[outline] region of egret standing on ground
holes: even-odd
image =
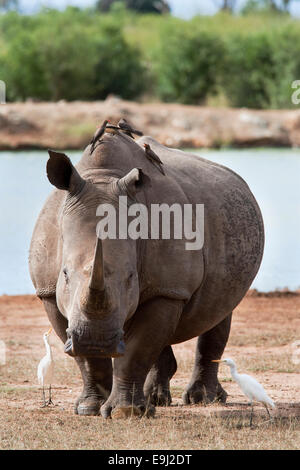
[[[43,394],[43,403],[42,407],[45,407],[53,403],[51,397],[51,385],[53,376],[54,366],[53,358],[52,354],[51,347],[48,341],[48,338],[53,328],[50,328],[43,336],[44,341],[46,349],[46,354],[41,360],[38,366],[37,375],[39,384],[42,386]],[[45,385],[49,385],[49,398],[47,403],[45,397]]]
[[[222,360],[214,360],[211,362],[216,362],[223,363],[229,366],[231,371],[232,378],[236,381],[245,395],[250,399],[251,411],[250,422],[250,426],[252,426],[253,408],[253,401],[261,402],[265,407],[268,413],[268,416],[271,418],[268,406],[269,405],[273,408],[275,408],[275,405],[271,398],[269,397],[261,384],[255,379],[253,377],[246,374],[238,374],[235,362],[231,359],[227,358]]]

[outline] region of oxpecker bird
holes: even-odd
[[[144,146],[145,150],[145,154],[149,161],[150,160],[153,164],[157,164],[159,166],[157,166],[162,174],[165,175],[165,173],[162,166],[163,164],[163,163],[156,153],[152,150],[149,144],[145,143]]]
[[[97,142],[102,136],[104,133],[106,129],[107,124],[111,121],[108,120],[105,120],[102,125],[98,128],[91,141],[90,144],[91,145],[90,154],[92,154],[95,148],[95,146]]]
[[[129,123],[127,122],[125,118],[122,118],[119,122],[118,124],[119,128],[132,138],[134,138],[133,135],[134,134],[140,136],[144,135],[143,134],[142,132],[131,127]]]

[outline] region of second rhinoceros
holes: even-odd
[[[48,180],[57,188],[48,198],[38,218],[32,239],[29,262],[32,280],[55,331],[65,344],[65,351],[75,357],[81,371],[84,388],[74,407],[77,414],[110,416],[153,415],[155,405],[170,404],[169,382],[176,370],[176,361],[170,345],[198,337],[195,366],[191,381],[184,394],[185,403],[226,399],[226,394],[217,379],[217,364],[210,361],[221,357],[229,335],[232,312],[248,290],[259,268],[263,252],[264,240],[263,222],[257,202],[243,179],[229,169],[191,154],[164,147],[150,137],[143,137],[136,141],[118,131],[105,134],[93,152],[87,147],[76,169],[67,156],[57,152],[51,152],[47,165]],[[204,205],[204,244],[199,250],[186,250],[186,238],[133,239],[129,238],[101,239],[95,234],[99,218],[96,214],[98,205],[111,204],[117,209],[120,195],[150,208],[154,204]],[[145,157],[143,145],[149,143],[164,164],[164,175]]]

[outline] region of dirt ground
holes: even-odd
[[[36,371],[39,360],[44,354],[42,335],[50,326],[40,300],[32,296],[0,296],[0,339],[6,344],[6,364],[0,365],[0,449],[257,449],[300,449],[300,352],[295,341],[300,340],[300,294],[263,295],[253,292],[248,294],[234,312],[230,338],[223,357],[231,357],[236,361],[240,372],[248,373],[258,379],[275,402],[277,408],[272,412],[273,420],[269,420],[263,407],[259,404],[255,407],[254,428],[249,427],[250,412],[246,399],[235,382],[231,380],[229,367],[220,365],[219,378],[228,395],[227,405],[218,404],[183,406],[181,396],[191,377],[195,347],[195,339],[173,347],[178,364],[178,370],[171,382],[172,406],[167,408],[157,408],[155,419],[105,420],[100,417],[80,417],[73,414],[73,404],[81,389],[81,379],[74,360],[64,354],[60,340],[53,333],[51,341],[55,360],[55,377],[53,387],[54,406],[41,408],[41,392],[37,384]]]

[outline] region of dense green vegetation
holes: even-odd
[[[203,104],[241,106],[260,108],[276,108],[291,107],[291,83],[300,77],[300,22],[284,14],[257,13],[238,17],[223,12],[213,17],[198,16],[188,22],[168,15],[142,15],[126,11],[119,3],[109,14],[69,7],[64,13],[49,9],[32,16],[23,16],[15,12],[0,15],[0,79],[6,81],[8,100],[24,100],[30,98],[44,100],[85,100],[104,99],[110,92],[126,99],[164,100],[191,104]]]
[[[111,9],[115,7],[116,3],[122,3],[128,9],[136,11],[140,13],[155,13],[160,14],[170,12],[170,8],[168,4],[165,0],[98,0],[96,3],[96,9],[97,9],[103,12],[107,12],[111,10]]]

